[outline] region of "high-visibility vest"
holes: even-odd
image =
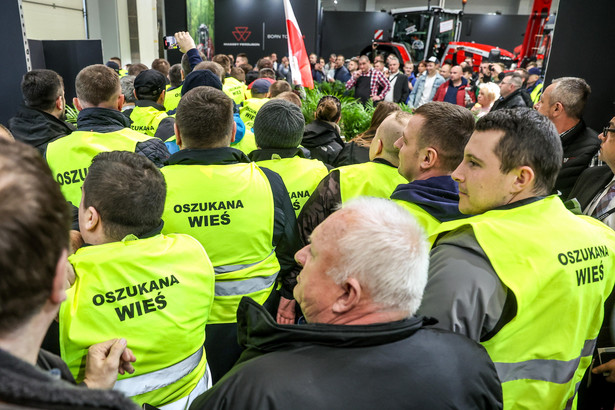
[[[407,210],[413,215],[422,227],[423,227],[428,238],[437,230],[441,223],[438,219],[433,216],[428,212],[417,204],[403,200],[393,199],[393,201]]]
[[[59,184],[64,197],[75,206],[79,206],[81,198],[81,188],[92,160],[98,153],[112,151],[127,151],[134,152],[138,143],[146,141],[153,137],[125,128],[120,130],[107,133],[101,133],[89,131],[76,131],[49,144],[46,153],[46,159],[54,177]]]
[[[344,166],[334,169],[340,172],[340,187],[342,203],[359,196],[368,196],[379,197],[388,199],[399,184],[406,184],[407,180],[399,174],[397,168],[386,164],[375,162],[369,162],[365,163]]]
[[[68,259],[75,269],[76,281],[67,292],[68,298],[62,305],[59,313],[61,354],[77,381],[83,380],[85,373],[85,359],[90,345],[122,336],[137,358],[134,374],[119,375],[114,389],[123,392],[140,404],[147,403],[157,407],[177,401],[190,394],[206,375],[207,362],[203,348],[205,329],[213,302],[214,284],[213,266],[201,244],[189,235],[171,234],[138,239],[132,234],[121,241],[81,248]]]
[[[240,116],[246,127],[246,131],[252,129],[254,122],[255,117],[257,113],[264,104],[270,100],[269,98],[251,98],[245,100],[242,107],[240,109]]]
[[[280,175],[287,189],[297,217],[301,210],[321,180],[328,174],[328,170],[322,161],[297,157],[287,158],[278,158],[280,157],[256,162],[259,166],[270,169]]]
[[[223,87],[223,92],[233,100],[237,104],[241,104],[245,99],[245,91],[247,90],[247,86],[242,82],[238,80],[233,77],[225,77]]]
[[[235,323],[237,308],[242,297],[249,296],[262,305],[274,288],[280,268],[273,244],[274,220],[274,201],[270,183],[261,169],[255,163],[239,163],[226,165],[171,165],[161,168],[167,183],[167,197],[163,215],[164,225],[163,232],[178,232],[188,234],[199,240],[206,250],[214,266],[216,283],[214,304],[208,323]]]
[[[538,103],[540,99],[541,93],[542,95],[543,85],[545,84],[541,83],[534,87],[534,88],[530,94],[531,99],[533,103],[534,104]]]
[[[183,86],[182,84],[177,87],[172,89],[168,89],[166,93],[165,92],[164,106],[167,111],[170,111],[176,109],[178,105],[181,98],[181,94]]]
[[[125,76],[128,75],[128,71],[124,69],[120,68],[119,72],[118,73],[120,78]]]
[[[169,116],[165,111],[161,111],[152,106],[142,107],[136,106],[132,111],[130,117],[132,122],[131,129],[135,131],[140,132],[153,137],[155,134],[161,121]]]
[[[243,153],[247,155],[253,151],[257,149],[257,147],[254,134],[251,128],[246,127],[244,135],[242,139],[237,143],[231,143],[231,147],[242,151]]]
[[[575,215],[568,211],[556,195],[529,204],[506,210],[493,210],[474,217],[443,223],[433,236],[437,236],[462,226],[470,225],[479,244],[483,249],[500,280],[515,296],[517,307],[516,316],[491,338],[482,342],[494,363],[502,384],[505,409],[576,409],[576,389],[592,359],[592,354],[604,315],[604,303],[611,292],[615,281],[614,263],[615,249],[615,233],[601,222],[586,216]]]

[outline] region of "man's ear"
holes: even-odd
[[[74,97],[73,100],[73,104],[78,111],[84,110],[78,98],[76,97]]]
[[[427,147],[419,152],[420,168],[423,170],[427,170],[431,169],[435,167],[438,159],[438,154],[435,149],[431,147]]]
[[[49,298],[53,304],[57,305],[62,303],[66,298],[66,292],[68,280],[67,274],[68,262],[68,254],[67,249],[64,249],[61,254],[57,262],[55,270],[54,278],[52,284],[52,288],[51,293]]]
[[[350,277],[341,285],[343,292],[337,299],[334,303],[332,307],[333,312],[337,314],[343,314],[348,312],[358,305],[361,299],[362,295],[362,289],[360,283],[354,278]]]
[[[174,129],[176,138],[176,142],[179,148],[182,149],[182,141],[179,129],[177,125],[177,122],[175,122],[174,125]]]
[[[512,187],[512,193],[515,194],[517,193],[533,187],[535,180],[535,174],[532,168],[528,166],[522,166],[513,170],[515,177]]]
[[[57,97],[55,103],[55,108],[60,111],[62,111],[65,104],[63,95],[61,95]]]
[[[550,108],[552,112],[552,116],[555,117],[557,117],[563,114],[564,114],[565,111],[563,105],[559,102],[555,102]]]
[[[94,232],[98,228],[101,221],[100,214],[94,207],[90,206],[84,211],[84,218],[85,220],[83,226],[86,230],[90,232]]]
[[[124,104],[125,98],[123,94],[118,95],[117,106],[118,111],[121,111]]]
[[[233,121],[233,128],[232,132],[231,139],[230,143],[232,144],[235,140],[237,128],[237,125],[235,121]]]

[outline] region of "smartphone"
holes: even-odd
[[[164,47],[167,49],[177,49],[178,47],[176,39],[174,36],[165,36],[164,39]]]
[[[615,359],[615,347],[608,347],[604,348],[597,348],[598,352],[600,364],[604,364],[614,359]]]

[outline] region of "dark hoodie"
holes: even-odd
[[[449,176],[438,176],[422,180],[416,180],[410,183],[398,185],[391,197],[393,199],[414,203],[423,209],[435,218],[442,222],[468,217],[461,213],[458,207],[459,199],[457,183]]]
[[[9,120],[9,128],[16,140],[23,142],[36,148],[42,153],[44,153],[49,142],[69,134],[75,130],[74,126],[57,118],[50,114],[36,109],[29,108],[24,106],[19,111],[16,116]]]
[[[304,135],[302,140],[301,145],[309,150],[312,158],[320,160],[326,164],[333,165],[337,157],[344,145],[344,143],[340,136],[337,128],[330,123],[316,119],[305,127]]]

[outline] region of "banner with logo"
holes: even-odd
[[[215,48],[217,53],[231,54],[246,53],[250,64],[254,65],[262,57],[277,53],[277,63],[281,62],[282,56],[288,56],[286,19],[284,11],[284,0],[216,0],[215,13]],[[318,52],[316,47],[317,43],[318,0],[290,0],[300,27],[307,52]]]
[[[212,58],[214,54],[214,28],[215,8],[214,6],[215,0],[187,0],[187,29],[193,38],[199,50],[205,54],[208,59]]]

